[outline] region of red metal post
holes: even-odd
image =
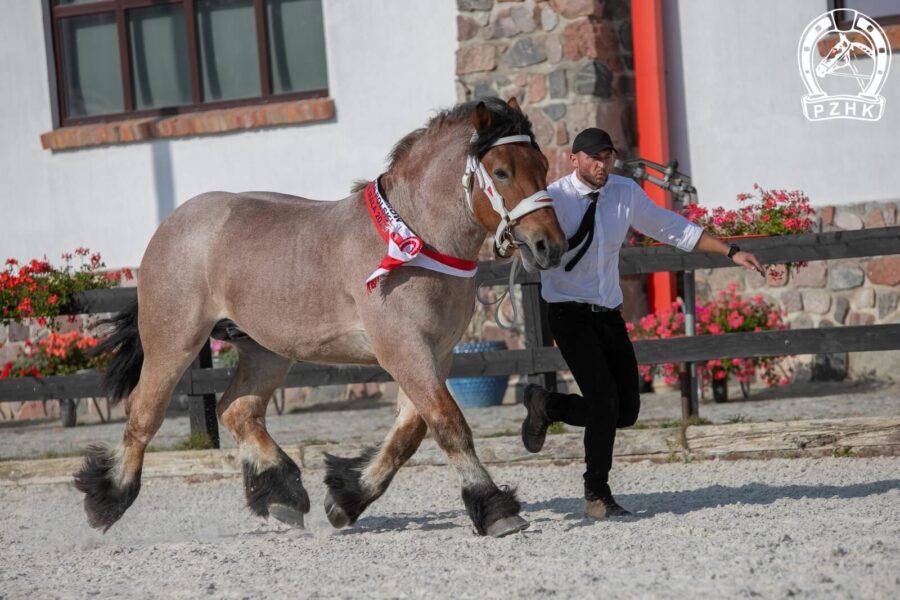
[[[639,156],[663,164],[669,160],[669,149],[662,9],[662,0],[632,0],[632,15],[638,148]],[[668,308],[677,297],[675,273],[653,273],[648,280],[648,298],[651,312]],[[671,196],[649,182],[644,182],[643,187],[650,198],[659,206],[671,209]]]

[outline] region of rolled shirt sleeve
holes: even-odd
[[[632,201],[633,213],[632,226],[640,232],[662,243],[674,246],[684,251],[692,251],[703,233],[703,229],[675,212],[657,206],[638,185],[634,184],[632,191]]]

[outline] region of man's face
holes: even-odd
[[[582,151],[576,153],[570,154],[570,159],[574,167],[579,178],[585,183],[594,189],[598,189],[605,185],[608,179],[609,172],[612,168],[615,160],[616,155],[615,151],[611,149],[607,149],[595,154],[588,154]]]

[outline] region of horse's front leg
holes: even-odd
[[[415,450],[424,433],[420,420],[425,423],[461,478],[463,503],[479,534],[499,537],[524,529],[529,524],[518,515],[521,508],[513,490],[498,488],[476,455],[471,431],[463,415],[450,394],[438,372],[446,373],[447,368],[423,369],[430,361],[420,359],[403,365],[391,364],[389,360],[383,362],[409,397],[412,406],[402,409],[394,428],[377,453],[367,453],[352,459],[331,458],[326,479],[329,491],[326,501],[326,511],[332,524],[338,527],[353,523],[365,507],[383,492],[396,470]],[[405,356],[417,356],[414,351]],[[395,467],[390,466],[392,461],[398,462]]]
[[[407,376],[402,383],[415,406],[426,422],[436,441],[458,473],[461,481],[463,502],[478,534],[499,537],[525,529],[528,525],[527,521],[518,516],[521,508],[513,490],[506,487],[502,489],[496,485],[476,455],[472,433],[462,413],[450,394],[443,380],[435,381],[430,378]]]

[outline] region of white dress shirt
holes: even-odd
[[[595,233],[591,246],[570,273],[564,270],[565,265],[573,258],[580,247],[571,248],[563,257],[559,267],[541,271],[542,297],[548,302],[576,301],[614,308],[623,303],[623,296],[619,283],[619,253],[630,226],[656,240],[689,252],[694,248],[702,233],[702,228],[674,212],[658,207],[632,179],[610,174],[607,183],[599,190],[595,218]],[[557,218],[567,239],[574,235],[589,205],[588,194],[595,191],[579,179],[574,172],[561,178],[551,184],[547,189],[553,199]]]

